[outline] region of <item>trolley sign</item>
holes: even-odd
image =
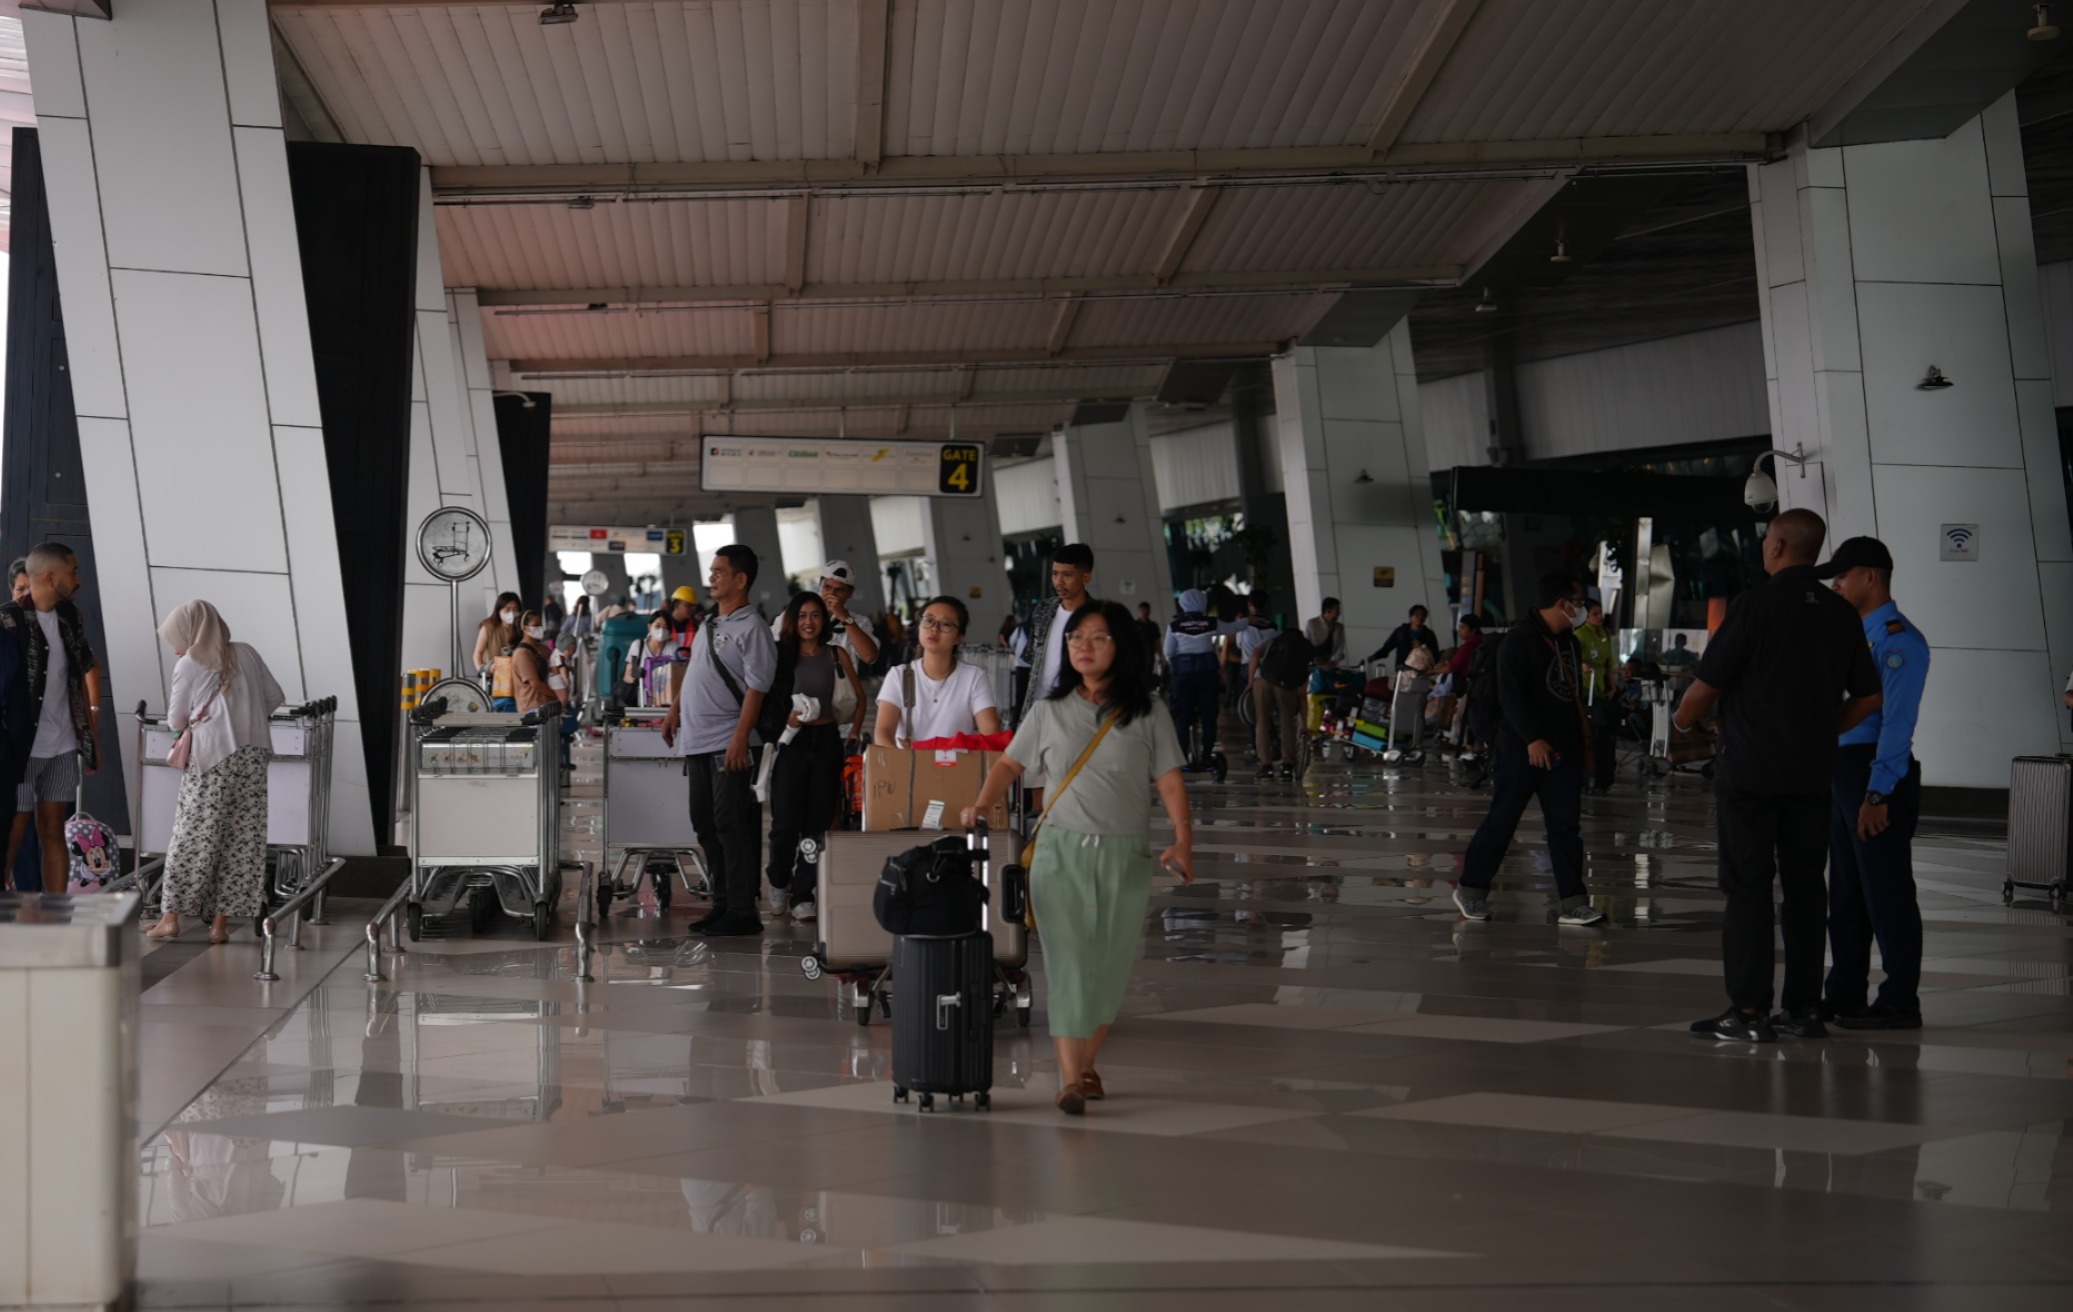
[[[934,497],[981,497],[987,488],[985,444],[965,442],[883,442],[811,438],[763,437],[750,438],[708,435],[701,440],[701,487],[708,492],[773,492],[807,496],[822,494],[899,495]]]
[[[452,633],[452,670],[457,676],[464,667],[460,594],[462,583],[480,573],[490,562],[493,543],[489,526],[478,514],[464,507],[448,506],[434,511],[421,522],[417,535],[417,551],[420,562],[431,574],[449,584]]]

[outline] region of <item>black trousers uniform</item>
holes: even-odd
[[[833,827],[839,808],[843,758],[840,728],[833,723],[803,726],[791,743],[779,748],[773,767],[769,794],[772,817],[767,875],[773,888],[788,888],[791,907],[816,899],[818,856],[809,862],[799,851],[801,840],[812,838],[823,851],[827,832]]]
[[[1551,770],[1534,767],[1524,750],[1509,745],[1498,749],[1494,756],[1490,808],[1474,835],[1464,857],[1460,886],[1488,892],[1530,801],[1538,800],[1546,828],[1546,838],[1558,900],[1587,898],[1580,824],[1584,762],[1574,753],[1562,754]]]
[[[1823,884],[1830,799],[1826,793],[1762,793],[1723,783],[1718,785],[1718,886],[1727,899],[1722,933],[1725,980],[1730,999],[1738,1008],[1768,1011],[1774,998],[1774,928],[1782,923],[1786,967],[1781,1004],[1785,1010],[1816,1007],[1820,1000],[1825,941],[1825,890]],[[1774,886],[1782,895],[1782,915],[1774,906]]]
[[[1829,822],[1828,932],[1833,957],[1826,983],[1825,1002],[1840,1011],[1858,1010],[1868,1002],[1871,945],[1877,942],[1885,974],[1876,999],[1881,1006],[1902,1014],[1918,1014],[1923,932],[1912,868],[1911,845],[1920,814],[1921,768],[1911,760],[1909,772],[1888,798],[1889,828],[1868,841],[1857,836],[1858,813],[1870,780],[1876,747],[1869,744],[1842,747],[1836,764]]]
[[[688,755],[690,819],[707,860],[712,881],[715,912],[760,920],[758,901],[760,887],[761,809],[754,796],[752,772],[725,770],[725,752]]]
[[[1198,761],[1208,756],[1215,744],[1222,686],[1215,657],[1210,655],[1182,654],[1171,659],[1174,683],[1171,708],[1177,734],[1184,753],[1190,761]],[[1199,728],[1199,737],[1191,741],[1190,728]]]

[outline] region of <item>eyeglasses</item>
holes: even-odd
[[[924,630],[939,632],[948,632],[952,633],[961,632],[961,626],[955,622],[941,619],[931,616],[924,616],[919,622],[919,627]]]
[[[1113,636],[1105,632],[1089,633],[1080,633],[1076,632],[1066,635],[1066,641],[1069,646],[1080,647],[1091,647],[1113,643]]]

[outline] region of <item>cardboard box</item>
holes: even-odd
[[[866,832],[919,829],[957,831],[961,811],[974,803],[1000,753],[905,749],[872,745],[865,749],[863,827]],[[1004,798],[985,819],[994,830],[1006,830],[1009,810]]]

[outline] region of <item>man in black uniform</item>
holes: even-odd
[[[1428,609],[1421,604],[1410,607],[1406,622],[1393,630],[1384,644],[1368,657],[1366,663],[1378,662],[1393,654],[1396,658],[1396,670],[1403,670],[1415,649],[1423,646],[1436,664],[1440,651],[1439,640],[1427,623]]]
[[[1773,1041],[1779,1029],[1802,1038],[1826,1035],[1819,1013],[1825,945],[1826,893],[1824,883],[1831,787],[1839,737],[1879,707],[1882,689],[1855,608],[1824,586],[1815,570],[1827,527],[1812,511],[1793,509],[1772,519],[1762,546],[1769,583],[1737,597],[1706,649],[1674,719],[1678,728],[1689,732],[1718,705],[1721,709],[1717,770],[1718,884],[1727,899],[1722,935],[1729,1008],[1690,1027],[1697,1037],[1746,1042]],[[1785,965],[1781,1011],[1767,1018],[1773,995],[1773,884],[1782,889]]]

